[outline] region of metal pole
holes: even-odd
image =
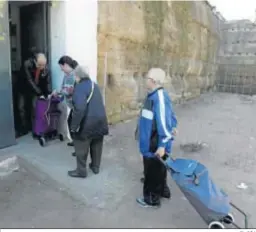
[[[240,79],[240,74],[239,67],[237,68],[235,74],[236,72],[235,81],[235,87],[236,85],[235,93],[238,94],[239,94],[239,90],[238,92],[239,87],[240,83],[239,85],[240,80],[239,77]]]
[[[223,92],[227,92],[226,86],[226,82],[228,69],[229,68],[227,63],[225,70],[224,79],[224,80],[222,85],[223,89],[222,88]]]
[[[245,69],[243,65],[242,68],[243,66],[242,71],[243,72],[242,79],[243,80],[242,87],[242,94],[244,94],[245,84],[246,84],[245,79],[244,73],[245,75]]]
[[[253,88],[252,96],[253,95],[255,95],[255,72],[252,72]]]
[[[248,74],[249,74],[250,82],[250,92],[249,90],[251,96],[252,94],[253,96],[253,87],[252,89],[253,83],[253,79],[252,75],[253,75],[251,72],[251,67],[250,65],[250,69],[248,68],[250,70]],[[248,66],[249,66],[249,65],[248,64]]]
[[[107,78],[107,60],[108,54],[106,51],[104,58],[104,70],[103,85],[103,100],[105,106],[106,104],[106,94]]]

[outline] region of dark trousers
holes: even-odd
[[[77,164],[77,172],[82,175],[87,175],[87,158],[90,150],[91,162],[91,168],[99,170],[100,166],[102,153],[103,145],[103,137],[99,137],[101,138],[94,139],[78,140],[74,139],[74,144],[76,156]]]
[[[71,129],[69,128],[71,128],[72,116],[73,110],[71,109],[70,113],[69,113],[67,121],[69,130],[69,133],[71,133]]]
[[[22,121],[21,113],[19,108],[20,102],[20,95],[18,91],[14,87],[13,92],[13,110],[14,118],[15,130],[18,132],[22,132],[24,129],[24,123]]]
[[[34,109],[36,96],[32,94],[19,91],[18,91],[17,87],[15,87],[13,93],[13,103],[14,115],[15,129],[19,132],[24,133],[32,130],[32,128],[34,117]]]
[[[143,169],[144,179],[145,177],[146,170],[147,168],[146,167],[147,163],[147,159],[143,157]]]
[[[35,106],[36,96],[32,94],[23,94],[23,98],[24,102],[23,106],[24,118],[24,124],[25,124],[28,131],[32,131],[33,127],[35,111]]]
[[[143,190],[144,200],[147,204],[152,205],[160,205],[160,200],[164,193],[167,186],[166,182],[167,176],[167,172],[166,168],[159,160],[159,159],[154,157],[152,158],[143,157],[144,171],[145,178],[144,183]]]

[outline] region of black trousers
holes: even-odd
[[[87,158],[90,150],[91,162],[91,168],[98,170],[99,170],[101,162],[102,151],[103,147],[103,137],[98,137],[100,138],[94,139],[78,140],[74,139],[74,146],[76,155],[77,165],[77,172],[82,175],[86,175],[87,173]]]
[[[35,102],[37,98],[35,95],[29,93],[25,93],[24,95],[23,93],[23,99],[24,103],[23,107],[24,117],[24,124],[26,125],[26,129],[29,131],[32,131],[33,127],[35,111]]]
[[[167,171],[165,165],[160,162],[158,158],[154,157],[151,158],[143,157],[144,171],[145,178],[143,188],[143,192],[144,200],[147,204],[152,205],[160,205],[160,200],[164,193],[165,189],[167,186],[166,182],[167,176]]]
[[[67,121],[69,130],[70,134],[71,132],[71,128],[70,130],[72,120],[72,116],[73,110],[71,109],[70,113],[69,113]]]
[[[23,122],[22,123],[22,118],[21,113],[19,108],[20,102],[20,95],[17,89],[13,88],[13,106],[14,120],[15,128],[16,132],[23,132],[21,131],[25,130],[25,126]]]

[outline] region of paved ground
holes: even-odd
[[[82,217],[84,209],[81,203],[75,200],[64,192],[57,189],[55,183],[42,173],[40,173],[32,167],[26,161],[19,160],[20,168],[18,172],[15,172],[8,176],[1,178],[0,191],[0,222],[1,228],[59,228],[86,227],[86,224],[83,217]]]
[[[101,174],[96,176],[91,174],[84,180],[80,180],[68,178],[66,172],[75,167],[75,159],[69,155],[73,150],[57,141],[44,148],[39,147],[38,143],[27,137],[21,139],[18,146],[3,150],[2,154],[15,154],[27,160],[40,170],[56,181],[55,185],[61,192],[54,192],[51,187],[45,189],[43,195],[48,195],[44,202],[50,202],[51,207],[44,211],[54,211],[51,217],[45,218],[41,216],[45,223],[33,225],[39,227],[48,225],[46,220],[53,221],[60,227],[91,227],[96,228],[123,227],[134,228],[138,227],[157,228],[203,228],[205,225],[187,202],[171,180],[170,184],[173,190],[173,199],[169,201],[165,200],[161,209],[157,210],[148,210],[138,207],[135,202],[135,198],[141,194],[141,186],[139,182],[142,172],[142,165],[134,140],[134,134],[135,120],[114,126],[111,130],[111,136],[106,139]],[[218,185],[222,186],[232,199],[236,203],[249,213],[251,222],[256,220],[255,200],[256,183],[254,172],[256,164],[255,150],[256,146],[256,126],[255,122],[256,108],[256,98],[227,94],[207,94],[196,100],[176,107],[177,116],[179,121],[179,135],[172,150],[175,157],[185,157],[194,158],[201,161],[210,169],[211,175]],[[185,154],[180,148],[180,144],[193,142],[203,141],[208,145],[200,152]],[[23,225],[30,225],[32,216],[36,213],[25,215],[31,210],[23,210]],[[245,190],[238,189],[237,185],[244,181],[249,187]],[[59,203],[50,200],[53,194],[58,194]],[[45,209],[43,204],[37,206],[38,213]],[[31,209],[29,202],[23,201],[24,208],[27,203],[27,209]],[[25,195],[29,196],[33,193],[28,188]],[[237,215],[237,221],[241,224],[241,218]],[[13,214],[17,216],[14,207]],[[61,215],[56,213],[56,209],[61,213]],[[73,208],[73,204],[79,205]],[[57,205],[65,205],[61,208]],[[47,177],[47,182],[51,179]],[[69,198],[68,194],[74,198]],[[65,211],[66,215],[62,216]]]

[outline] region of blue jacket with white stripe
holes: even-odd
[[[164,147],[167,153],[171,152],[172,141],[173,139],[172,135],[172,131],[177,125],[177,121],[174,113],[172,107],[172,103],[170,98],[167,92],[163,88],[159,88],[148,94],[141,112],[138,124],[138,133],[139,145],[140,151],[143,156],[150,157],[154,157],[154,154],[159,147]]]

